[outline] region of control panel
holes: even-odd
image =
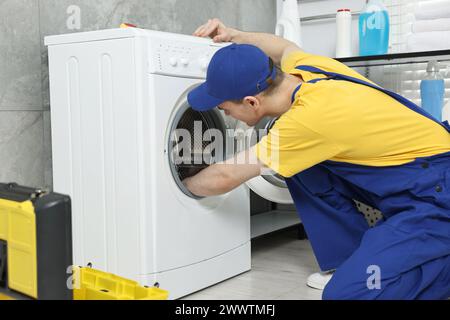
[[[205,39],[196,39],[192,37],[193,41],[170,39],[164,39],[150,38],[149,43],[150,51],[149,72],[159,74],[182,77],[199,78],[205,78],[209,63],[216,51],[228,44],[216,44]]]

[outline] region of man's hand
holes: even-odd
[[[205,169],[196,175],[186,179],[183,182],[190,192],[197,196],[213,196],[226,193],[234,189],[243,183],[261,174],[265,167],[256,157],[255,149],[251,148],[250,150],[243,151],[227,161],[215,164]]]
[[[234,37],[238,32],[238,30],[226,27],[223,22],[216,18],[208,20],[208,22],[201,26],[194,32],[194,36],[203,37],[208,37],[212,38],[214,42],[232,42]]]
[[[216,42],[233,42],[239,44],[250,44],[259,48],[272,58],[276,65],[280,65],[283,57],[293,51],[300,51],[301,49],[291,42],[280,37],[270,34],[245,32],[225,26],[218,18],[208,20],[208,22],[199,27],[194,33],[195,36],[212,38]]]

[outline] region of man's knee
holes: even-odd
[[[325,288],[322,295],[322,300],[393,300],[428,299],[448,299],[450,294],[448,273],[449,268],[447,262],[447,267],[438,265],[443,263],[442,258],[437,260],[413,269],[407,272],[385,279],[379,279],[379,281],[374,281],[370,276],[366,279],[351,274],[337,271]],[[423,280],[428,274],[428,282]],[[422,286],[423,283],[428,283],[428,286]],[[429,276],[433,275],[434,279]]]

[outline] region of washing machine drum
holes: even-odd
[[[204,112],[198,112],[187,106],[178,111],[171,125],[169,145],[169,161],[172,174],[175,181],[182,192],[191,197],[198,198],[188,191],[182,182],[185,179],[195,175],[207,167],[217,162],[224,160],[226,126],[221,113],[217,110],[212,110]]]

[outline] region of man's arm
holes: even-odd
[[[205,197],[218,195],[226,193],[234,189],[243,183],[255,177],[260,175],[265,166],[257,159],[254,148],[249,149],[251,150],[244,151],[236,155],[232,158],[224,162],[218,163],[208,167],[196,175],[186,179],[183,182],[190,192],[197,196]]]
[[[227,27],[218,19],[211,19],[205,24],[199,27],[194,33],[195,36],[204,37],[211,37],[216,42],[232,42],[240,44],[251,44],[263,50],[276,64],[280,65],[283,57],[291,52],[301,50],[297,45],[292,42],[277,36],[271,34],[259,33],[245,32],[235,29]]]

